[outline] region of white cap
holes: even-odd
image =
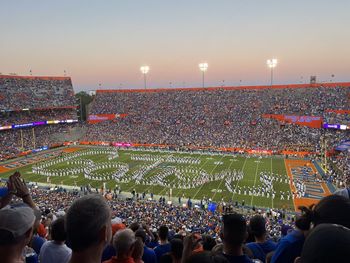
[[[0,229],[5,230],[11,232],[14,238],[20,237],[26,233],[29,229],[33,227],[36,218],[33,209],[29,207],[25,207],[12,207],[4,208],[0,210]]]

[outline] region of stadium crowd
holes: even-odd
[[[75,106],[75,101],[72,83],[70,78],[40,77],[23,77],[0,75],[0,110],[14,110],[46,108],[69,106]]]
[[[250,149],[310,151],[316,151],[320,149],[320,139],[325,133],[331,135],[336,142],[348,136],[348,132],[325,131],[324,129],[317,129],[280,122],[276,120],[263,118],[263,114],[279,114],[323,117],[326,109],[347,109],[349,104],[348,99],[349,88],[333,88],[320,87],[316,88],[282,89],[242,90],[206,90],[186,91],[182,90],[147,92],[115,92],[97,93],[90,114],[99,114],[108,113],[119,114],[123,113],[128,115],[113,122],[107,122],[91,125],[85,139],[99,141],[119,141],[187,146],[212,146]]]
[[[38,126],[34,128],[20,129],[0,131],[1,140],[0,149],[0,161],[18,156],[19,153],[39,148],[45,146],[51,145],[62,142],[56,137],[62,137],[62,134],[69,134],[72,128],[78,126],[74,124],[57,124],[55,125]],[[34,130],[34,136],[32,135]]]
[[[268,150],[278,154],[281,150],[316,152],[323,150],[323,142],[326,137],[329,150],[350,135],[348,131],[311,128],[262,117],[263,114],[276,114],[320,116],[330,123],[334,121],[342,123],[347,121],[349,114],[336,114],[328,109],[345,110],[349,108],[348,94],[350,88],[338,87],[314,87],[296,89],[288,88],[280,89],[242,90],[226,90],[222,89],[206,90],[177,90],[149,92],[119,92],[97,93],[89,114],[118,113],[126,113],[126,117],[94,124],[81,124],[89,129],[80,138],[85,141],[106,141],[159,144],[185,148],[195,146],[233,148],[239,149]],[[42,107],[68,106],[75,101],[70,80],[49,80],[37,78],[30,79],[1,77],[0,82],[0,89],[4,91],[0,96],[0,105],[15,105],[21,102],[21,108],[30,106],[25,103]],[[35,140],[35,148],[59,142],[53,134],[58,133],[69,134],[69,126],[64,124],[47,127],[36,127],[34,141],[32,128],[1,131],[0,160],[13,157],[24,151],[33,149]],[[14,112],[0,112],[0,125],[57,119],[76,119],[75,109],[49,109]],[[333,164],[339,168],[332,170],[332,177],[347,181],[349,174],[349,158],[336,158]],[[19,101],[13,104],[13,100],[18,94]],[[27,100],[21,97],[21,93],[26,94]],[[38,101],[38,96],[46,99]],[[46,91],[42,91],[44,86]]]
[[[0,258],[3,263],[22,262],[48,262],[53,263],[98,262],[143,262],[147,263],[168,262],[273,262],[306,262],[310,263],[337,262],[346,262],[350,256],[350,214],[343,211],[350,211],[349,188],[347,195],[337,194],[325,197],[315,206],[301,207],[301,213],[296,218],[290,217],[283,211],[250,209],[234,205],[222,207],[221,211],[212,211],[194,206],[178,206],[166,203],[162,198],[158,201],[124,200],[115,196],[106,198],[101,194],[94,194],[79,192],[70,192],[63,189],[52,191],[27,186],[17,171],[9,179],[7,185],[8,191],[0,200]]]
[[[0,75],[0,126],[23,124],[35,122],[55,120],[77,120],[76,103],[72,84],[70,78],[41,77],[32,77],[10,76]],[[32,128],[27,128],[4,130],[0,130],[1,143],[0,144],[0,161],[6,159],[18,156],[19,153],[41,147],[61,142],[54,135],[59,133],[66,134],[76,125],[60,124],[59,125],[39,126]]]
[[[350,185],[350,157],[349,153],[343,152],[339,154],[330,158],[330,163],[328,163],[328,171],[330,178],[336,185],[338,187],[342,188]]]
[[[54,120],[65,120],[72,119],[77,120],[77,114],[76,109],[46,109],[44,110],[23,111],[15,112],[0,112],[0,126],[28,123],[41,121]]]

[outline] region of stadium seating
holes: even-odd
[[[231,89],[190,90],[178,89],[162,91],[153,90],[149,92],[140,91],[97,92],[90,114],[126,114],[127,116],[111,122],[106,122],[90,125],[86,140],[103,141],[123,141],[137,143],[147,143],[186,146],[192,145],[202,146],[232,147],[253,149],[307,151],[314,152],[320,149],[320,138],[326,132],[322,129],[311,129],[306,126],[301,126],[275,120],[264,118],[265,114],[301,116],[317,116],[323,118],[327,109],[346,109],[348,102],[349,87],[310,87],[308,88],[258,89]],[[332,139],[336,142],[346,137],[346,132],[325,131],[332,135]]]
[[[75,106],[74,93],[71,80],[69,77],[44,77],[14,76],[0,75],[0,110],[7,110],[38,109],[60,107]]]
[[[0,127],[25,124],[36,122],[73,120],[77,120],[76,103],[71,79],[67,77],[36,77],[10,76],[0,75]],[[69,134],[73,127],[78,126],[73,124],[52,124],[50,125],[43,125],[26,128],[15,128],[0,130],[1,141],[0,148],[0,160],[14,157],[22,152],[61,142],[60,137],[55,134]],[[65,136],[66,141],[68,136]]]

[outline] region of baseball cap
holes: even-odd
[[[7,207],[0,210],[0,230],[4,230],[10,232],[13,238],[17,238],[25,234],[34,224],[36,217],[33,209],[29,207],[20,206],[22,207]]]

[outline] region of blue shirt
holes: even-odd
[[[276,243],[270,240],[265,241],[267,242],[261,243],[253,242],[246,244],[246,248],[247,247],[251,250],[253,254],[255,259],[258,259],[262,261],[263,262],[265,262],[266,256],[267,254],[276,249],[277,245]]]
[[[40,250],[42,246],[46,241],[45,239],[37,235],[34,235],[32,239],[31,246],[38,255],[40,254]]]
[[[152,249],[158,246],[159,244],[159,243],[155,241],[151,241],[147,243],[146,241],[146,243],[147,247],[152,248]]]
[[[245,255],[239,256],[234,256],[225,254],[221,254],[231,263],[254,263],[249,257]]]
[[[154,248],[154,252],[155,252],[157,258],[157,262],[160,262],[160,258],[162,255],[171,251],[171,244],[169,243],[161,245],[160,245]]]
[[[157,259],[155,251],[151,249],[146,246],[144,246],[144,252],[142,258],[142,259],[144,262],[145,263],[157,263]]]
[[[305,238],[303,233],[301,231],[295,230],[280,240],[278,244],[274,254],[271,260],[271,263],[289,263],[289,262],[293,263],[296,257],[300,256],[304,242]]]
[[[106,261],[110,259],[114,256],[116,256],[116,251],[113,246],[109,244],[110,245],[107,245],[104,249],[102,256],[101,262]]]

